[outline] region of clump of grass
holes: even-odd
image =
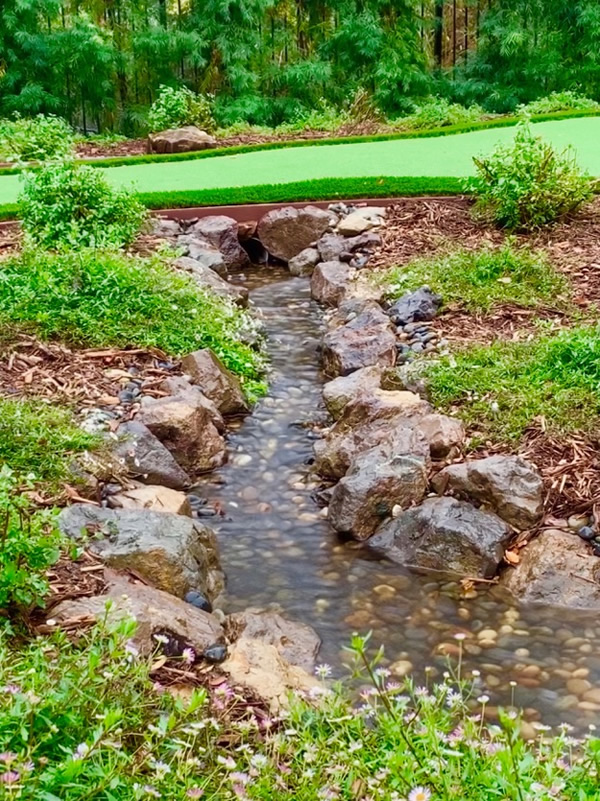
[[[68,476],[70,457],[99,446],[99,439],[78,427],[70,410],[63,407],[47,405],[39,401],[8,399],[0,399],[0,465],[4,465],[18,475],[29,476],[31,480],[53,482]]]
[[[426,284],[442,297],[444,304],[458,304],[471,312],[487,312],[501,304],[512,304],[532,308],[547,304],[556,305],[567,300],[569,292],[568,283],[541,252],[533,252],[527,248],[516,248],[511,241],[499,248],[487,246],[475,251],[460,249],[434,256],[415,260],[404,266],[392,268],[376,278],[385,287],[388,298],[396,299],[406,292]]]
[[[157,348],[169,355],[177,357],[203,347],[210,347],[230,369],[249,382],[259,382],[265,367],[264,357],[249,342],[257,340],[256,326],[249,314],[232,303],[194,285],[191,279],[174,271],[161,257],[144,258],[127,256],[119,252],[84,249],[77,252],[52,253],[32,249],[0,265],[0,329],[10,336],[23,329],[47,340],[60,340],[76,346],[103,347],[107,346]]]
[[[565,436],[575,431],[589,431],[598,426],[600,419],[600,327],[579,327],[550,335],[545,335],[528,342],[498,342],[488,346],[471,347],[428,368],[428,384],[432,402],[440,409],[458,411],[467,424],[482,437],[498,441],[517,441],[529,425],[542,421],[548,431]]]

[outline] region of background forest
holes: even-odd
[[[349,107],[358,94],[372,111],[393,118],[410,112],[421,99],[434,94],[467,104],[478,103],[488,112],[504,112],[553,91],[570,90],[600,100],[600,4],[595,0],[310,0],[4,0],[0,5],[0,116],[57,113],[85,131],[117,131],[131,135],[145,130],[147,111],[161,85],[186,85],[195,92],[214,96],[214,115],[221,126],[243,121],[266,126],[297,121],[316,109],[326,113]]]

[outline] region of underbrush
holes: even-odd
[[[600,327],[578,327],[551,335],[544,335],[527,342],[497,342],[487,346],[469,347],[432,365],[428,370],[428,384],[432,403],[447,411],[457,412],[470,428],[475,440],[518,441],[528,427],[536,423],[551,433],[565,435],[577,431],[591,431],[598,427],[600,416]]]
[[[389,680],[389,672],[366,661],[364,641],[356,637],[353,646],[358,675],[366,679],[360,703],[355,705],[343,689],[321,689],[310,699],[292,698],[290,708],[276,717],[257,716],[225,681],[211,690],[195,689],[185,701],[171,696],[149,678],[149,665],[126,640],[133,632],[133,624],[123,623],[116,629],[105,623],[73,643],[63,634],[36,640],[20,651],[14,651],[7,640],[0,640],[0,684],[4,698],[0,713],[0,797],[54,801],[129,801],[158,798],[175,801],[184,799],[270,801],[274,796],[291,801],[363,801],[379,798],[389,801],[487,801],[491,798],[579,801],[597,797],[600,743],[588,735],[577,741],[564,727],[553,736],[541,733],[537,741],[528,744],[518,737],[519,721],[512,711],[501,712],[499,725],[485,723],[484,712],[488,699],[474,683],[465,683],[449,675],[438,685],[417,688],[410,680],[400,685]]]
[[[8,161],[19,162],[35,162],[68,157],[72,152],[74,136],[71,126],[62,118],[50,115],[40,114],[32,118],[24,118],[18,117],[13,120],[0,120],[0,157]]]
[[[515,304],[525,307],[535,307],[549,303],[554,307],[565,303],[568,297],[568,282],[549,262],[544,254],[533,252],[526,248],[516,248],[511,242],[498,249],[490,246],[477,250],[460,249],[412,261],[405,265],[388,270],[376,276],[377,282],[384,287],[388,299],[395,300],[409,290],[413,290],[425,284],[441,296],[445,305],[456,304],[472,312],[486,312],[500,304]]]
[[[519,106],[519,111],[530,115],[539,114],[545,114],[563,111],[578,110],[600,110],[600,104],[590,98],[581,95],[574,91],[564,90],[566,91],[552,92],[547,96],[539,98],[526,104]]]
[[[416,107],[415,111],[409,115],[394,121],[394,127],[403,130],[410,130],[429,129],[454,125],[466,125],[478,122],[486,117],[484,109],[477,105],[466,107],[458,103],[452,103],[445,99],[433,97]]]
[[[60,340],[76,346],[99,347],[106,346],[156,348],[168,355],[179,357],[200,348],[209,347],[236,373],[245,381],[245,388],[252,393],[264,370],[264,357],[251,343],[261,340],[250,314],[240,309],[231,302],[199,288],[187,277],[177,273],[160,257],[145,258],[128,256],[118,252],[92,249],[59,253],[30,249],[0,264],[0,329],[6,339],[24,330],[47,340]]]

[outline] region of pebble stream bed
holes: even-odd
[[[323,640],[319,661],[331,664],[335,676],[342,677],[347,656],[343,650],[353,632],[373,632],[372,645],[385,645],[385,661],[397,677],[410,670],[420,684],[445,670],[449,660],[455,663],[462,646],[463,676],[479,670],[478,684],[490,697],[490,712],[496,704],[509,705],[513,692],[516,703],[525,709],[526,726],[541,720],[550,726],[566,721],[580,728],[600,723],[600,620],[549,608],[519,609],[495,587],[484,586],[465,592],[458,582],[404,572],[398,566],[373,559],[354,543],[340,543],[312,496],[320,484],[309,466],[315,434],[304,424],[325,419],[321,398],[322,380],[317,349],[322,332],[322,312],[310,298],[308,279],[292,278],[284,270],[259,268],[249,271],[246,282],[254,308],[262,315],[267,334],[272,369],[269,394],[229,437],[229,462],[194,490],[207,499],[206,514],[218,505],[225,515],[206,518],[218,533],[223,564],[227,577],[226,612],[240,611],[251,606],[274,609],[314,627]]]

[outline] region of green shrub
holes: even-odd
[[[3,702],[0,708],[1,797],[33,801],[135,801],[158,798],[175,801],[201,798],[222,801],[306,801],[366,801],[377,797],[386,801],[487,801],[491,799],[580,801],[597,798],[599,742],[587,734],[578,739],[565,726],[528,744],[518,736],[519,720],[515,710],[500,710],[498,725],[486,722],[489,699],[478,686],[450,675],[438,685],[418,687],[411,681],[391,683],[387,669],[373,663],[363,675],[362,701],[355,705],[343,689],[318,688],[309,701],[293,696],[289,709],[268,720],[254,711],[225,681],[214,688],[191,690],[187,700],[177,700],[149,679],[149,661],[139,658],[125,639],[133,633],[133,624],[123,624],[117,629],[104,623],[73,644],[64,634],[37,640],[20,652],[13,650],[6,639],[0,641],[0,683]],[[365,653],[361,638],[355,638],[356,653]]]
[[[191,125],[195,126],[207,132],[212,132],[215,127],[210,100],[205,96],[196,94],[184,86],[177,88],[161,85],[158,96],[151,107],[148,116],[148,123],[151,131],[157,131]]]
[[[131,243],[139,233],[148,214],[141,203],[127,190],[112,187],[100,170],[68,161],[47,165],[36,171],[26,173],[22,192],[19,198],[23,229],[36,243],[47,248],[57,247],[118,246]]]
[[[69,156],[73,150],[74,135],[70,126],[64,119],[54,116],[45,116],[41,114],[33,118],[18,118],[14,121],[4,120],[0,122],[0,155],[7,160],[23,162],[43,161],[63,158]]]
[[[405,129],[425,129],[441,127],[452,125],[469,124],[480,121],[484,114],[484,110],[478,105],[467,107],[457,103],[451,103],[443,98],[431,98],[416,108],[413,113],[408,116],[395,121],[393,126]]]
[[[35,511],[27,497],[19,492],[18,481],[10,469],[5,465],[0,468],[0,610],[10,610],[14,607],[20,611],[26,611],[32,606],[41,605],[48,588],[45,571],[58,560],[60,537],[56,530],[49,512]],[[0,611],[0,626],[7,623]]]
[[[59,339],[78,346],[102,347],[106,346],[156,348],[170,355],[181,356],[199,348],[210,347],[235,372],[247,380],[247,387],[252,387],[251,380],[260,379],[264,366],[264,357],[246,342],[257,340],[257,330],[250,314],[229,301],[197,287],[190,278],[174,270],[158,256],[148,259],[91,249],[58,253],[30,250],[0,263],[0,329],[12,332],[26,330],[46,339]]]
[[[590,177],[578,168],[573,150],[568,148],[559,153],[540,137],[535,136],[527,122],[518,124],[514,140],[511,144],[498,146],[489,157],[474,158],[477,174],[476,189],[476,213],[504,228],[517,231],[532,231],[559,220],[575,211],[592,196]]]
[[[428,384],[432,402],[443,410],[458,413],[477,435],[477,440],[516,441],[531,424],[542,421],[547,431],[561,436],[577,431],[595,431],[600,421],[600,328],[578,327],[523,342],[496,342],[488,346],[470,347],[442,360],[428,368]]]
[[[568,297],[568,284],[564,276],[557,272],[543,253],[535,253],[524,247],[516,248],[511,242],[499,248],[489,246],[476,250],[460,249],[416,260],[376,275],[375,280],[383,286],[389,299],[395,300],[407,291],[416,289],[424,284],[429,286],[442,297],[444,304],[457,304],[473,312],[486,312],[499,304],[508,303],[528,307],[534,307],[544,304],[558,305]]]
[[[540,114],[545,114],[563,111],[578,110],[600,110],[600,103],[572,91],[564,90],[566,91],[553,92],[549,95],[519,106],[518,110],[529,115]]]

